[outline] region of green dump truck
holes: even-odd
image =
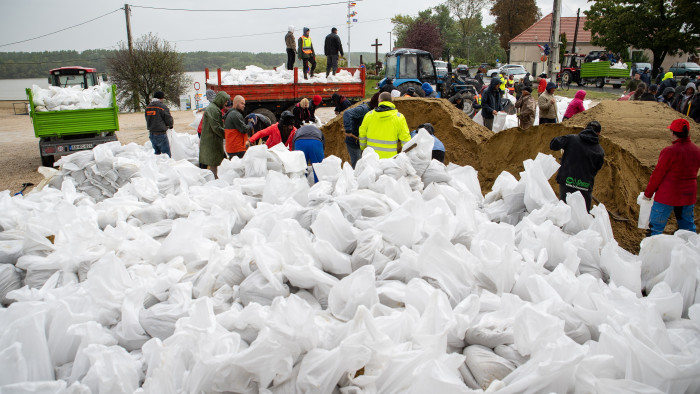
[[[35,106],[31,89],[26,89],[27,98],[30,104],[30,116],[36,137],[39,138],[39,148],[42,166],[52,167],[56,157],[73,153],[77,151],[92,149],[95,145],[118,140],[115,132],[119,130],[118,115],[118,107],[116,101],[116,85],[111,85],[112,106],[108,108],[76,109],[72,110],[46,111],[37,111]]]

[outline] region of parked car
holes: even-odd
[[[640,62],[634,62],[636,63],[632,63],[630,70],[630,77],[633,77],[635,72],[639,71],[641,75],[647,67],[650,70],[652,70],[652,66],[650,63]]]
[[[515,65],[518,67],[509,67],[504,70],[505,73],[507,77],[511,75],[515,76],[514,77],[514,80],[516,83],[521,81],[525,76],[527,74],[527,70],[523,66],[519,65]],[[529,78],[532,82],[534,80],[532,76],[530,74]]]
[[[682,76],[694,77],[700,74],[700,65],[692,62],[679,62],[674,64],[670,67],[669,71],[673,73],[674,77],[684,77]]]
[[[436,73],[439,78],[444,78],[448,71],[447,65],[447,62],[445,61],[436,60],[434,62],[436,70]]]
[[[469,68],[467,65],[463,64],[459,64],[454,70],[454,71],[456,74],[465,76],[469,75]]]

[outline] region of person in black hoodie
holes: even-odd
[[[161,154],[166,154],[171,157],[169,141],[167,135],[167,130],[173,128],[174,122],[167,105],[163,104],[164,96],[164,91],[156,91],[153,99],[146,108],[145,115],[149,137],[156,155]]]
[[[335,105],[335,114],[337,115],[344,111],[346,109],[353,105],[352,104],[346,97],[337,93],[334,93],[331,98],[332,101]]]
[[[501,92],[499,86],[501,85],[501,81],[497,76],[491,79],[490,85],[483,93],[481,102],[482,110],[482,114],[484,126],[491,130],[493,129],[493,125],[494,117],[498,112],[503,110],[501,99]]]
[[[324,53],[327,57],[326,76],[327,78],[331,71],[334,76],[338,67],[338,53],[341,57],[344,56],[341,40],[337,33],[337,28],[333,27],[330,34],[326,35],[324,46]]]
[[[595,176],[601,168],[604,162],[604,151],[599,142],[599,137],[601,130],[601,125],[596,121],[592,121],[578,134],[571,134],[553,138],[550,143],[550,150],[564,150],[556,179],[560,189],[559,194],[560,200],[565,201],[567,193],[581,192],[585,200],[587,208],[590,212],[591,206],[591,199]]]

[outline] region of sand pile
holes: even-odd
[[[462,112],[443,99],[398,98],[393,101],[399,111],[406,117],[409,128],[413,130],[422,123],[432,123],[436,131],[436,135],[444,144],[446,148],[446,164],[451,162],[461,165],[470,165],[477,168],[479,145],[487,140],[493,133],[486,128],[475,123]],[[326,140],[326,155],[336,155],[344,161],[350,161],[344,141],[344,132],[342,116],[338,116],[322,127]]]
[[[673,120],[684,116],[664,104],[652,102],[628,101],[603,101],[598,105],[563,122],[564,125],[584,127],[587,123],[593,120],[599,121],[602,126],[602,134],[632,154],[645,166],[653,167],[656,163],[660,151],[669,144],[671,140],[667,128]],[[692,127],[697,125],[690,118],[684,117],[691,122],[691,137],[696,144],[700,141],[700,129]]]

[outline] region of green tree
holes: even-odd
[[[478,63],[487,62],[485,63],[495,64],[497,58],[502,60],[506,58],[506,53],[504,49],[500,47],[499,42],[500,38],[495,29],[495,25],[491,24],[483,27],[479,25],[479,29],[472,35],[473,44],[472,55],[472,59],[476,59]]]
[[[630,47],[650,50],[653,54],[653,68],[655,74],[667,55],[675,55],[681,52],[697,54],[697,49],[700,45],[700,6],[696,0],[593,0],[590,10],[584,12],[587,18],[584,28],[592,32],[592,44],[604,47],[617,52],[625,51]]]
[[[446,0],[445,5],[455,19],[459,36],[459,43],[455,48],[455,56],[465,57],[469,60],[471,56],[469,52],[470,42],[470,38],[477,30],[481,29],[482,25],[481,11],[485,8],[489,0]]]
[[[566,49],[568,42],[565,32],[561,32],[559,38],[560,43],[559,50],[559,58],[560,64],[564,64]]]
[[[185,92],[190,81],[186,74],[181,54],[177,53],[169,43],[153,34],[149,33],[134,42],[132,54],[124,42],[120,42],[120,47],[108,61],[112,81],[117,85],[119,98],[126,106],[135,110],[147,106],[156,91],[164,91],[167,102],[176,103],[180,94]]]
[[[507,52],[509,52],[509,41],[536,22],[541,16],[539,9],[537,7],[535,0],[493,0],[493,5],[489,13],[496,18],[495,25],[495,30],[500,36],[500,46]]]

